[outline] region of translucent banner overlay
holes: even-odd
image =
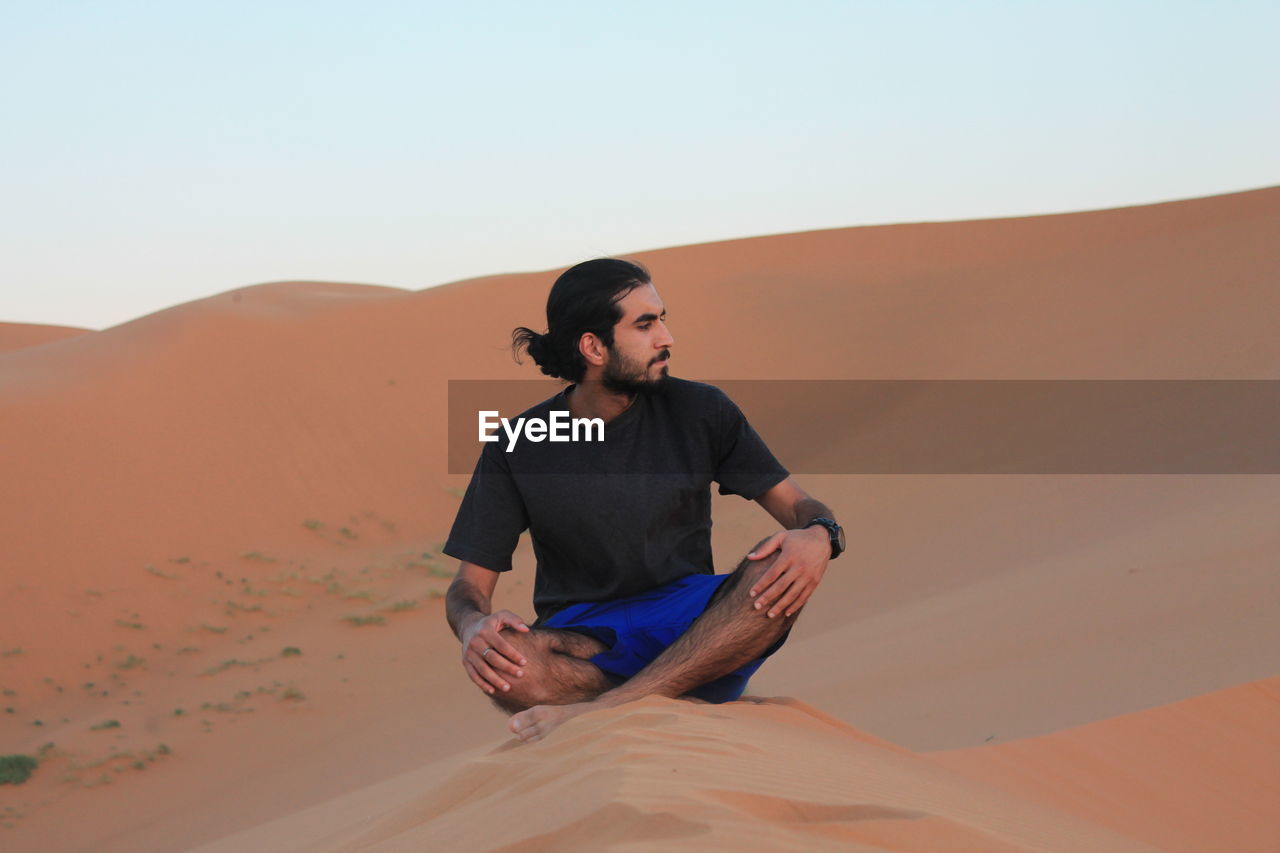
[[[720,387],[740,408],[783,465],[796,474],[1280,474],[1280,380],[701,380]],[[561,384],[544,380],[512,381],[450,380],[448,471],[470,474],[483,445],[478,441],[478,413],[484,409],[511,418],[560,391]]]

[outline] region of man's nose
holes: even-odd
[[[674,338],[664,322],[661,326],[663,333],[655,344],[658,349],[664,349],[673,346],[674,342]]]

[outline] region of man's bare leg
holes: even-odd
[[[502,634],[529,662],[522,669],[524,675],[519,678],[504,676],[510,689],[497,691],[489,697],[497,707],[510,715],[540,704],[565,704],[589,701],[613,687],[614,683],[597,667],[589,662],[589,658],[607,649],[606,645],[595,638],[574,632],[547,628],[534,628],[526,634],[508,629]]]
[[[587,711],[613,706],[651,695],[659,695],[676,698],[693,689],[730,673],[759,657],[794,623],[799,611],[788,617],[783,614],[770,618],[764,610],[756,609],[748,591],[768,570],[777,557],[776,553],[762,560],[744,560],[712,599],[707,608],[680,637],[647,666],[622,685],[604,691],[594,698],[569,704],[538,704],[514,715],[508,726],[525,742],[539,739],[568,719]]]

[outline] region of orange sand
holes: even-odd
[[[455,566],[437,553],[466,477],[445,473],[446,379],[534,377],[503,347],[513,325],[537,325],[554,272],[477,279],[417,292],[353,284],[287,282],[237,289],[97,332],[0,324],[0,535],[0,710],[0,754],[48,751],[30,782],[0,788],[0,846],[6,850],[383,849],[677,848],[967,850],[1263,850],[1280,825],[1256,805],[1280,776],[1274,676],[1280,673],[1280,603],[1275,596],[1280,478],[1272,476],[799,476],[800,482],[838,511],[851,540],[784,648],[753,681],[752,694],[803,699],[708,708],[656,699],[577,720],[542,744],[506,750],[503,722],[464,676],[438,600]],[[1280,188],[1168,204],[1057,216],[832,230],[641,253],[671,313],[674,373],[691,378],[1276,378],[1279,368]],[[773,527],[758,508],[717,496],[714,546],[722,569]],[[497,604],[528,614],[533,561],[525,539]],[[852,434],[833,422],[833,443]]]
[[[90,332],[91,330],[73,327],[0,322],[0,352],[4,352],[32,347]]]

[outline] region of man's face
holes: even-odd
[[[653,284],[635,287],[618,303],[623,315],[613,329],[614,342],[608,353],[602,376],[603,386],[616,393],[632,393],[657,389],[668,375],[670,348],[675,342],[665,324],[666,313],[662,302]]]

